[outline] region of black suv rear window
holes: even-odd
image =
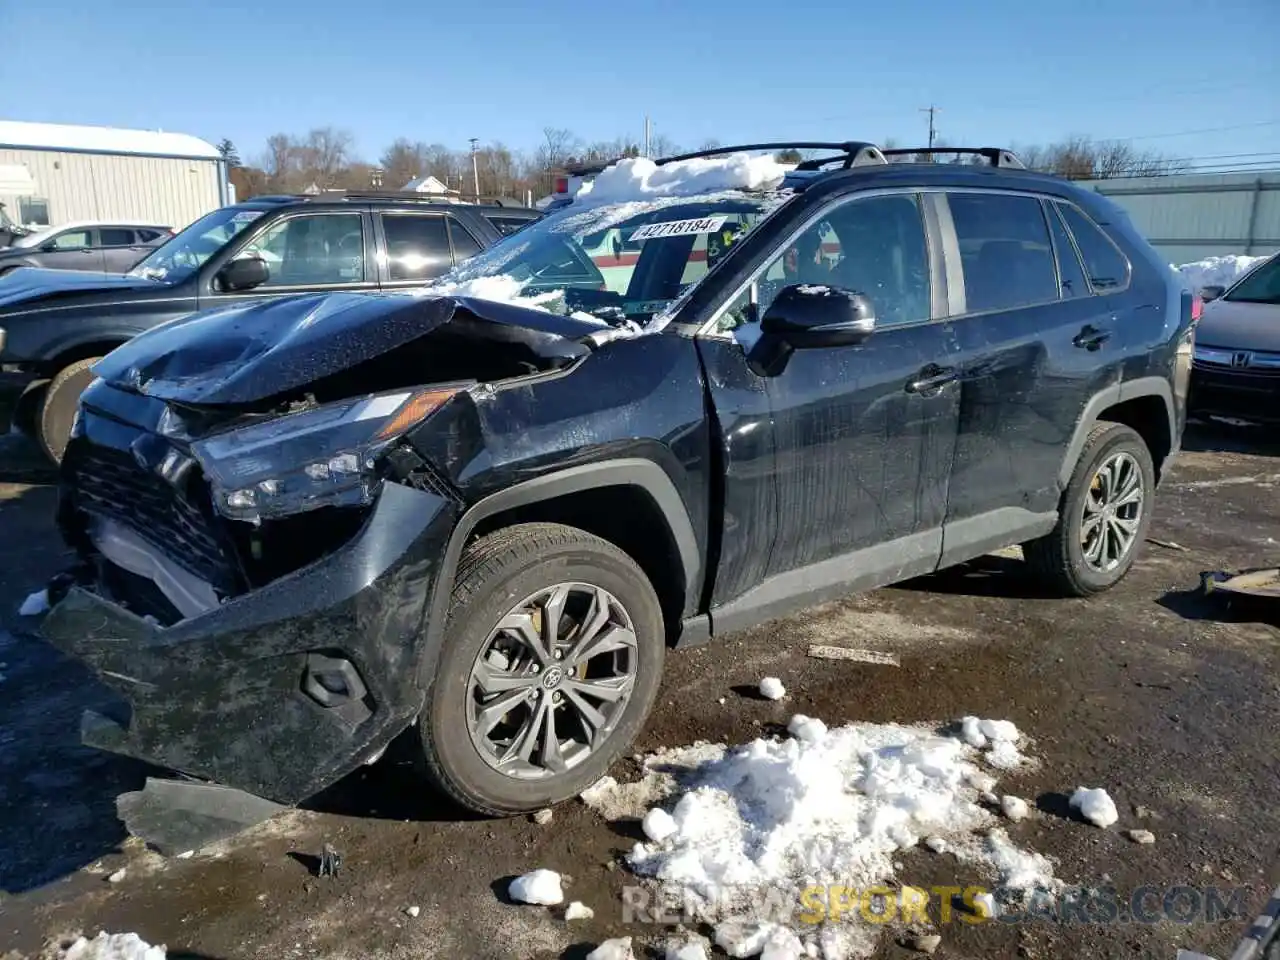
[[[487,216],[486,219],[504,236],[508,236],[514,233],[524,226],[533,221],[533,218],[520,218],[497,216]]]

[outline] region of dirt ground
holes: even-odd
[[[1159,496],[1153,537],[1128,580],[1106,595],[1083,601],[1045,598],[1024,577],[1017,557],[993,556],[959,569],[843,601],[669,659],[664,691],[637,751],[707,740],[740,743],[771,732],[798,711],[834,725],[850,721],[940,723],[968,714],[1012,720],[1032,737],[1039,768],[1002,779],[1001,790],[1036,799],[1036,815],[1009,828],[1014,841],[1049,856],[1068,884],[1248,889],[1243,917],[1215,922],[1108,923],[942,924],[938,957],[1174,957],[1179,946],[1226,958],[1280,876],[1280,630],[1276,613],[1225,606],[1198,593],[1201,571],[1280,564],[1280,447],[1248,434],[1196,430]],[[141,787],[146,767],[78,746],[78,716],[106,693],[35,636],[34,621],[16,616],[17,606],[65,560],[51,523],[54,489],[29,452],[12,436],[0,448],[0,900],[0,955],[36,956],[58,937],[82,931],[136,932],[174,957],[355,960],[444,957],[510,959],[581,957],[607,936],[634,935],[638,952],[660,940],[662,928],[622,924],[621,888],[631,880],[622,859],[639,835],[633,823],[610,824],[577,801],[560,806],[549,824],[467,819],[417,780],[408,765],[389,757],[345,780],[315,802],[187,859],[165,860],[127,837],[113,811],[116,794]],[[567,924],[554,909],[509,904],[505,881],[541,865],[568,875],[568,896],[594,908],[595,919]],[[1103,831],[1068,817],[1063,796],[1079,785],[1106,786],[1120,808],[1120,824]],[[917,885],[980,881],[948,859],[913,851],[902,856],[901,878]],[[900,667],[807,658],[807,645],[825,640],[892,652]],[[314,877],[315,859],[326,841],[344,854],[338,878]],[[763,675],[782,677],[789,696],[776,704],[750,694]],[[914,956],[890,934],[882,937],[878,958]],[[1148,827],[1157,842],[1138,846],[1122,834],[1127,827]],[[613,773],[624,780],[637,766],[626,760]]]

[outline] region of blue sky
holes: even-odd
[[[646,111],[659,131],[683,145],[793,138],[924,141],[927,122],[919,107],[936,104],[938,130],[946,140],[977,145],[1046,142],[1077,132],[1099,138],[1135,138],[1134,145],[1192,158],[1280,151],[1280,1],[1217,0],[1216,7],[1202,0],[972,0],[965,2],[818,0],[793,4],[762,0],[571,3],[561,0],[423,3],[404,0],[146,0],[0,1],[0,36],[7,38],[0,66],[0,118],[166,129],[235,142],[246,161],[256,158],[269,134],[332,124],[353,132],[361,156],[372,161],[396,135],[464,148],[470,136],[524,150],[536,145],[545,126],[567,127],[584,140],[639,137]]]

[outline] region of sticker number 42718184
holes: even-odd
[[[727,216],[720,216],[654,223],[642,226],[633,232],[628,239],[633,242],[643,240],[714,232],[720,229],[727,220]]]

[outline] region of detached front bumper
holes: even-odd
[[[92,585],[73,585],[45,618],[42,632],[51,643],[88,664],[128,704],[128,717],[85,713],[81,734],[86,744],[141,759],[286,804],[303,801],[378,754],[415,718],[424,697],[423,679],[436,651],[427,648],[426,611],[459,511],[457,503],[431,493],[387,481],[361,532],[324,558],[208,612],[163,628],[94,593]]]

